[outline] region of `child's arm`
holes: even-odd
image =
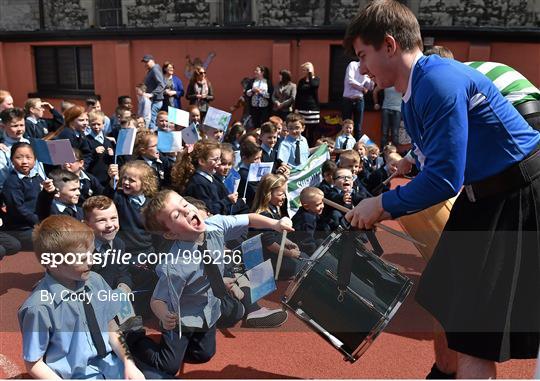
[[[58,380],[62,378],[52,370],[43,360],[43,358],[41,358],[35,362],[31,362],[25,361],[25,366],[28,373],[35,379],[54,379]]]
[[[111,320],[109,323],[109,342],[113,350],[116,354],[122,361],[124,364],[124,375],[125,379],[145,379],[143,373],[138,369],[133,360],[133,358],[125,341],[125,338],[119,333],[119,329],[115,321]]]
[[[277,220],[255,213],[248,214],[249,220],[249,226],[256,229],[271,229],[279,232],[286,231],[294,231],[292,225],[292,221],[288,217],[284,217],[279,220]]]

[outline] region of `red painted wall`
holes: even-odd
[[[159,64],[168,59],[175,64],[176,70],[186,89],[188,82],[184,75],[185,55],[204,60],[211,51],[215,52],[216,56],[207,71],[217,97],[213,104],[216,108],[227,109],[233,105],[241,94],[240,79],[252,76],[256,65],[266,65],[270,67],[274,84],[278,79],[278,71],[283,68],[291,69],[293,80],[298,81],[299,66],[308,60],[314,64],[316,74],[321,77],[320,98],[321,103],[328,103],[330,63],[330,45],[341,44],[340,40],[269,40],[200,40],[196,39],[160,40],[138,40],[104,41],[72,41],[0,43],[0,88],[7,89],[13,94],[16,105],[22,106],[30,93],[37,91],[36,84],[32,46],[53,45],[92,45],[93,51],[95,92],[102,97],[102,106],[107,114],[113,114],[117,95],[129,94],[135,99],[134,86],[143,80],[146,68],[140,61],[144,54],[153,54]],[[489,60],[507,63],[519,71],[535,84],[540,86],[540,44],[491,42],[480,44],[463,41],[437,40],[435,44],[448,46],[458,60]],[[380,134],[380,116],[378,112],[366,112],[364,131],[378,142]],[[57,107],[61,99],[50,99]],[[82,104],[82,100],[74,100],[75,103]]]

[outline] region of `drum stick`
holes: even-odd
[[[383,185],[387,185],[393,178],[397,176],[397,171],[395,172],[388,177],[387,179],[382,182]]]
[[[406,234],[389,227],[381,223],[376,223],[373,225],[379,228],[408,241],[426,248],[426,246],[424,243],[418,241]],[[325,198],[323,198],[323,202],[327,205],[332,207],[344,213],[350,212],[348,211],[352,210],[348,208]]]
[[[287,231],[283,231],[282,236],[282,238],[278,255],[276,266],[275,280],[277,280],[282,262],[283,255],[285,247],[286,239],[287,235]]]

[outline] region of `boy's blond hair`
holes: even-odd
[[[54,215],[48,217],[39,224],[35,226],[32,235],[33,246],[36,257],[40,261],[43,253],[57,253],[64,254],[78,252],[82,252],[82,250],[87,250],[93,245],[94,239],[94,234],[92,229],[85,224],[72,217],[63,215]]]
[[[354,121],[351,119],[346,119],[344,120],[343,120],[341,125],[342,125],[343,128],[346,125],[354,125]]]
[[[300,194],[300,198],[301,204],[305,204],[312,200],[313,200],[313,198],[317,196],[324,197],[324,192],[318,188],[316,187],[307,187],[302,190]]]
[[[88,117],[89,121],[100,119],[103,123],[105,116],[105,114],[101,111],[96,110],[92,110],[92,111],[88,113]]]
[[[337,167],[341,168],[343,160],[349,160],[351,161],[360,163],[360,156],[358,152],[353,150],[345,150],[340,156],[340,160]]]

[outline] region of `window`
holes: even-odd
[[[353,59],[346,54],[344,48],[340,45],[330,45],[330,74],[329,99],[330,103],[341,103],[344,87],[344,78],[347,66]]]
[[[253,22],[252,7],[252,0],[224,0],[224,19],[225,25],[247,25]]]
[[[91,47],[62,46],[54,47],[46,46],[48,47],[34,47],[35,64],[36,70],[37,88],[39,93],[76,94],[93,94],[94,90],[92,51]]]
[[[122,9],[121,0],[97,0],[96,5],[97,25],[100,27],[117,27],[122,26]]]

